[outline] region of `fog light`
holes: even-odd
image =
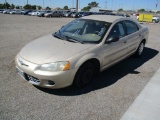
[[[46,83],[49,85],[54,85],[56,83],[54,81],[48,80]]]

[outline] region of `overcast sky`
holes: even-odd
[[[125,10],[136,10],[142,8],[143,8],[147,10],[156,10],[156,6],[157,0],[79,0],[79,7],[82,8],[87,6],[88,4],[89,3],[95,1],[98,3],[99,3],[99,7],[104,8],[118,10],[116,9],[123,8]],[[28,0],[28,3],[32,5],[39,5],[43,7],[44,5],[44,7],[48,6],[52,8],[58,7],[63,8],[64,6],[68,6],[69,8],[77,6],[76,5],[76,0]],[[8,3],[23,6],[27,3],[27,0],[6,0]],[[160,10],[160,0],[159,0],[157,9]],[[6,1],[4,0],[0,0],[0,3],[4,3]]]

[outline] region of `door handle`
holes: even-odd
[[[141,34],[138,35],[141,36]]]
[[[124,41],[124,43],[127,43],[127,41]]]

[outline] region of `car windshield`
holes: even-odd
[[[59,31],[54,34],[54,36],[59,38],[62,39],[66,40],[71,39],[75,41],[77,41],[83,43],[99,43],[102,39],[109,27],[110,27],[111,23],[103,22],[105,21],[100,21],[85,19],[76,19],[60,29]]]

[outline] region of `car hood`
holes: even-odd
[[[37,39],[28,44],[24,47],[22,49],[19,54],[22,58],[33,63],[40,64],[49,63],[57,61],[62,61],[66,60],[72,56],[81,52],[84,50],[88,49],[94,45],[95,44],[84,44],[71,42],[59,39],[52,36],[52,34],[45,36]]]

